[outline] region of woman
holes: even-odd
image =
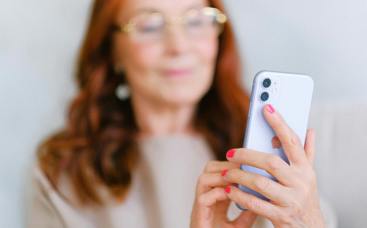
[[[308,134],[305,150],[271,105],[263,112],[274,129],[291,162],[291,166],[278,159],[260,152],[241,149],[226,150],[241,147],[249,100],[240,85],[239,59],[231,26],[226,20],[222,4],[218,1],[190,0],[186,1],[170,0],[96,0],[79,58],[77,76],[79,91],[71,105],[66,127],[62,131],[45,141],[40,148],[34,178],[34,185],[29,227],[190,227],[194,228],[225,227],[251,227],[257,215],[268,219],[277,227],[323,227],[323,218],[319,207],[315,175],[312,168],[313,146],[313,133]],[[253,165],[267,170],[280,180],[278,183],[238,170],[241,163]],[[270,198],[271,202],[265,202],[239,191],[231,184],[243,184],[255,189]],[[228,220],[226,215],[230,199],[248,209],[232,222]]]

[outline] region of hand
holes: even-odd
[[[223,177],[228,170],[238,169],[240,165],[235,163],[215,161],[209,161],[207,164],[197,183],[196,194],[195,200],[191,216],[191,221],[190,228],[211,228],[215,227],[224,228],[233,228],[240,227],[242,228],[251,227],[256,218],[256,215],[250,211],[242,212],[240,216],[232,222],[227,219],[227,210],[230,202],[226,195],[224,187],[230,183],[225,181]]]
[[[265,118],[274,131],[277,137],[275,141],[282,147],[289,161],[290,165],[276,155],[255,151],[243,148],[230,150],[227,154],[227,159],[231,162],[238,164],[245,164],[265,170],[276,178],[278,182],[272,180],[261,175],[244,171],[239,169],[230,169],[224,177],[227,182],[243,185],[262,194],[271,201],[266,201],[244,192],[233,186],[228,186],[228,197],[235,202],[253,212],[270,220],[275,227],[309,227],[316,228],[325,226],[322,214],[320,209],[316,177],[313,167],[314,152],[315,154],[314,143],[315,139],[313,130],[308,130],[304,148],[298,137],[287,125],[279,113],[277,113],[271,105],[267,105],[263,111]]]

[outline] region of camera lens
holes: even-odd
[[[269,93],[267,92],[263,92],[261,95],[261,100],[263,101],[267,101],[269,97]]]
[[[267,79],[264,79],[263,84],[264,87],[266,88],[270,87],[271,83],[271,80],[269,78],[265,78]]]

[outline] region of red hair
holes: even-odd
[[[96,184],[103,186],[117,199],[123,199],[130,186],[135,165],[138,159],[137,138],[138,128],[131,105],[130,100],[119,100],[115,94],[116,87],[125,81],[123,75],[116,75],[113,69],[112,56],[112,32],[111,28],[114,24],[115,17],[121,7],[122,0],[95,0],[93,7],[91,17],[81,50],[77,67],[76,79],[79,87],[79,92],[73,100],[70,107],[65,128],[49,138],[40,146],[38,154],[39,165],[57,191],[60,175],[65,174],[69,179],[80,203],[84,205],[89,204],[103,204],[103,200],[96,189]],[[241,86],[241,79],[239,55],[231,25],[227,22],[219,39],[219,46],[213,83],[211,87],[198,104],[194,119],[195,128],[203,135],[210,146],[217,160],[225,160],[225,152],[230,148],[242,146],[243,136],[249,104],[249,98]],[[209,5],[224,11],[223,6],[219,0],[211,0]]]

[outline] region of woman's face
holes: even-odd
[[[140,32],[142,31],[148,34],[147,37],[141,34],[127,33],[117,33],[114,38],[114,63],[124,70],[132,95],[153,103],[173,106],[186,105],[195,105],[203,96],[208,90],[212,83],[217,52],[218,40],[217,35],[213,33],[207,33],[206,35],[196,36],[190,35],[181,23],[175,23],[176,19],[184,15],[189,15],[189,12],[195,12],[208,4],[203,0],[131,0],[124,2],[117,20],[123,24],[127,22],[132,18],[136,18],[135,22]],[[156,29],[156,25],[162,21],[163,16],[168,25],[160,37],[154,36],[149,38],[149,29]],[[158,11],[158,14],[150,13],[146,12]]]

